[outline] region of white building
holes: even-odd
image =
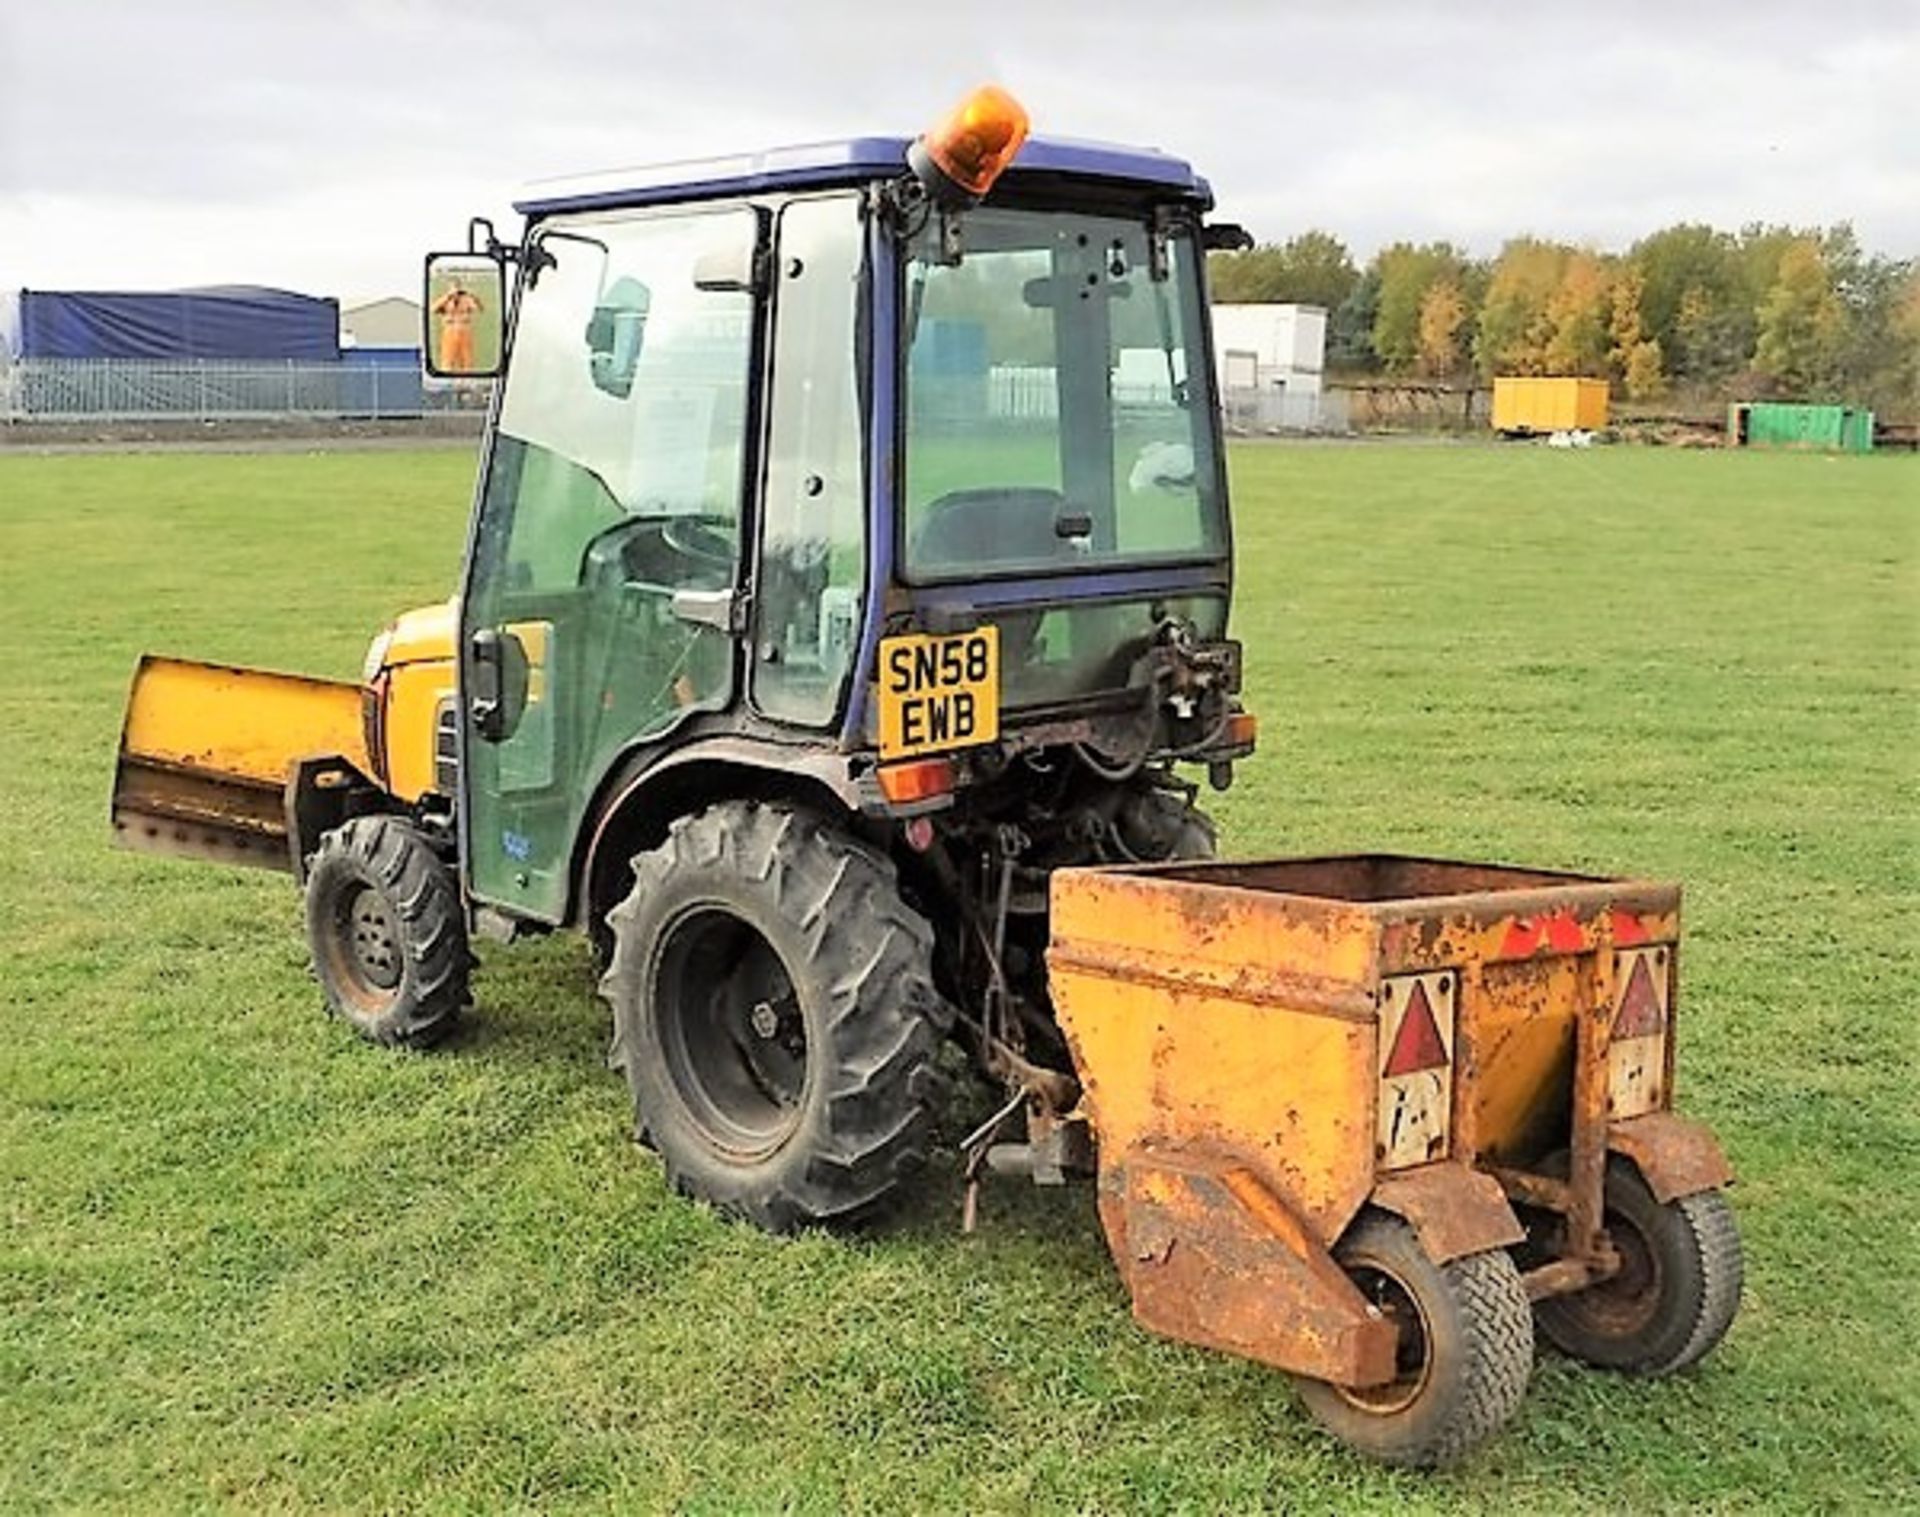
[[[1280,391],[1290,395],[1318,395],[1322,389],[1327,318],[1326,308],[1311,305],[1275,304],[1215,304],[1212,309],[1213,336],[1219,383],[1223,392],[1243,390]]]
[[[340,321],[342,346],[376,348],[399,347],[416,348],[420,346],[422,329],[421,307],[418,302],[404,297],[390,296],[342,303]]]

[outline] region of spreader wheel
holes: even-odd
[[[1509,1421],[1526,1388],[1533,1360],[1533,1331],[1524,1287],[1510,1255],[1496,1249],[1437,1264],[1421,1247],[1412,1229],[1398,1218],[1373,1215],[1360,1220],[1336,1249],[1334,1255],[1366,1299],[1399,1330],[1395,1379],[1380,1386],[1348,1387],[1305,1378],[1298,1383],[1309,1411],[1328,1430],[1355,1449],[1389,1464],[1428,1468],[1455,1463]]]
[[[1578,1292],[1541,1301],[1535,1310],[1540,1333],[1562,1352],[1593,1365],[1642,1376],[1663,1376],[1693,1365],[1719,1343],[1737,1312],[1742,1289],[1743,1257],[1736,1223],[1723,1194],[1715,1189],[1660,1203],[1632,1163],[1616,1155],[1610,1159],[1605,1183],[1603,1224],[1622,1260],[1618,1274]]]

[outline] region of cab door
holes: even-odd
[[[468,569],[461,623],[463,837],[473,897],[519,916],[558,923],[566,912],[572,845],[597,785],[632,743],[662,737],[694,713],[725,708],[736,692],[737,626],[757,307],[752,277],[765,233],[759,211],[737,207],[560,219],[544,225],[528,244],[512,349]]]

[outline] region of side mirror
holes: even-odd
[[[502,262],[483,253],[430,253],[425,262],[423,357],[426,373],[441,378],[491,378],[502,372],[505,280]]]

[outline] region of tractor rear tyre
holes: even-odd
[[[893,865],[884,856],[800,809],[735,801],[677,820],[662,845],[635,858],[632,892],[609,915],[614,953],[601,988],[615,1019],[610,1063],[627,1075],[638,1138],[658,1150],[673,1187],[771,1231],[865,1219],[884,1205],[925,1159],[935,1126],[937,1049],[952,1014],[933,986],[931,926],[903,903]]]
[[[1217,831],[1211,818],[1181,793],[1151,786],[1138,786],[1125,797],[1116,816],[1112,850],[1119,862],[1201,861],[1214,859],[1217,852]]]
[[[1622,1260],[1618,1274],[1578,1292],[1541,1301],[1534,1310],[1540,1333],[1561,1352],[1595,1366],[1648,1377],[1672,1374],[1693,1365],[1720,1342],[1737,1312],[1742,1290],[1743,1256],[1735,1220],[1723,1194],[1715,1189],[1659,1203],[1634,1165],[1617,1155],[1610,1159],[1605,1181],[1603,1224]]]
[[[425,836],[400,818],[381,815],[355,818],[323,835],[309,866],[305,895],[307,929],[315,973],[331,1010],[369,1041],[385,1045],[427,1046],[446,1034],[470,1002],[468,976],[472,966],[457,881]]]
[[[1303,1378],[1298,1384],[1309,1411],[1324,1427],[1353,1448],[1389,1464],[1430,1469],[1454,1463],[1502,1427],[1517,1409],[1528,1382],[1533,1359],[1533,1327],[1520,1274],[1509,1254],[1496,1249],[1437,1264],[1421,1247],[1412,1229],[1399,1218],[1368,1214],[1349,1231],[1334,1254],[1369,1303],[1396,1325],[1399,1335],[1395,1379],[1377,1387],[1345,1387]]]

